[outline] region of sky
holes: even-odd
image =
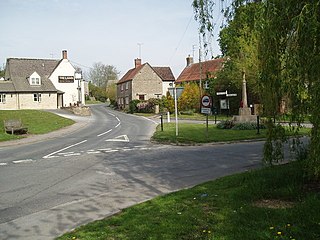
[[[143,63],[147,62],[152,66],[169,66],[177,78],[186,65],[186,59],[188,55],[194,56],[195,63],[199,58],[199,25],[195,20],[192,5],[192,0],[0,0],[1,11],[0,18],[1,26],[0,49],[0,66],[3,68],[7,58],[14,57],[29,58],[62,59],[62,50],[68,50],[68,58],[74,66],[79,66],[84,71],[89,71],[93,64],[100,62],[106,65],[113,65],[120,73],[120,78],[130,69],[134,67],[134,58],[141,58]],[[217,42],[218,32],[217,30],[212,42],[212,55],[215,56],[221,53]],[[217,6],[216,18],[218,23],[222,17]]]

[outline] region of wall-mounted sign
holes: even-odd
[[[58,82],[61,83],[73,83],[74,81],[74,76],[58,76]]]

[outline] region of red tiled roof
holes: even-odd
[[[175,78],[172,72],[170,67],[152,67],[157,74],[161,77],[162,81],[175,81]]]
[[[131,69],[116,83],[118,84],[125,83],[123,82],[131,81],[136,75],[146,64],[146,63],[141,65],[136,68]]]
[[[201,78],[202,80],[207,79],[208,73],[210,77],[214,77],[216,74],[223,66],[224,59],[220,58],[219,59],[209,60],[210,61],[201,62]],[[193,81],[199,81],[200,79],[200,65],[199,63],[195,63],[188,66],[183,70],[179,76],[176,81],[176,83],[188,82]]]

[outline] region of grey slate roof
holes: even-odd
[[[57,92],[57,90],[49,79],[49,77],[54,70],[59,64],[60,60],[42,59],[36,59],[14,58],[8,58],[7,61],[5,79],[10,81],[6,81],[0,84],[0,90],[2,93],[5,89],[12,90],[12,86],[13,85],[15,92]],[[37,72],[41,78],[41,85],[30,85],[28,79],[34,72]],[[11,81],[12,85],[9,85]]]

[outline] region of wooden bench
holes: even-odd
[[[4,128],[6,133],[17,134],[24,134],[28,132],[28,128],[23,126],[22,121],[19,119],[10,119],[8,120],[4,120]]]

